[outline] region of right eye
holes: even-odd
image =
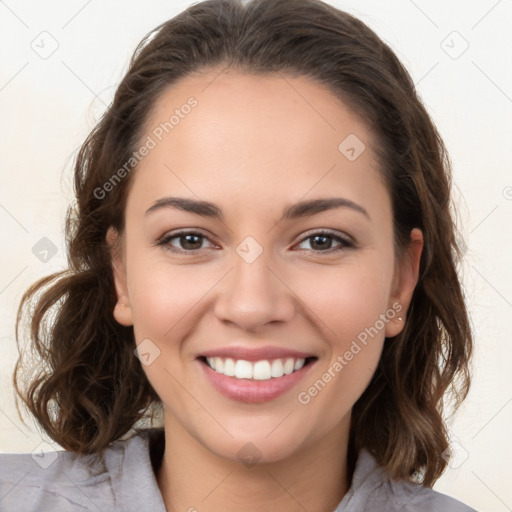
[[[194,254],[201,250],[200,244],[204,240],[209,240],[209,238],[202,234],[196,231],[186,230],[167,234],[160,238],[157,245],[176,253],[189,253]],[[177,247],[172,243],[175,239],[181,247]]]

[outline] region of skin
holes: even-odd
[[[324,86],[305,78],[276,74],[260,76],[216,69],[191,75],[164,92],[148,120],[144,139],[193,95],[199,104],[143,159],[133,176],[125,210],[126,228],[119,239],[116,232],[109,230],[118,303],[113,314],[121,325],[133,325],[137,344],[149,338],[161,354],[143,370],[164,404],[166,448],[157,480],[168,511],[306,510],[313,512],[333,510],[351,485],[346,460],[351,409],[369,383],[385,343],[402,330],[404,321],[388,321],[362,350],[307,404],[298,403],[297,394],[307,389],[327,371],[359,335],[397,302],[403,306],[400,316],[404,318],[417,281],[423,239],[420,229],[411,231],[411,243],[402,258],[397,258],[393,247],[391,202],[372,150],[372,135],[366,126]],[[251,346],[273,345],[305,351],[319,357],[307,377],[286,394],[262,404],[243,404],[220,395],[202,374],[196,356],[202,351],[241,342]],[[308,217],[278,222],[284,207],[301,199],[346,197],[366,209],[370,218],[350,208],[337,208]],[[224,222],[168,207],[145,213],[160,197],[175,196],[211,201],[223,209]],[[350,134],[356,134],[367,148],[355,161],[349,161],[337,147]],[[167,247],[155,245],[162,236],[185,227],[208,237],[193,240],[192,246],[178,236]],[[251,264],[240,257],[235,248],[250,235],[264,250]],[[323,228],[356,242],[354,248],[343,246],[334,238],[317,245],[310,237]],[[260,459],[250,468],[241,463],[236,453],[249,442],[260,451]],[[199,247],[197,254],[186,253],[192,247]],[[182,253],[170,252],[171,245]]]

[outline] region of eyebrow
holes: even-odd
[[[354,202],[345,198],[322,198],[304,201],[300,201],[294,204],[289,205],[284,208],[281,220],[287,220],[311,216],[322,212],[341,207],[345,208],[349,208],[362,214],[370,220],[370,216],[365,208]],[[207,201],[176,197],[165,197],[155,201],[153,205],[146,211],[146,215],[152,212],[165,208],[172,207],[206,217],[216,218],[222,221],[224,219],[222,211],[217,205]]]

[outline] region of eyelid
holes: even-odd
[[[352,237],[330,229],[322,228],[318,228],[309,231],[303,234],[298,242],[294,244],[294,246],[302,244],[304,242],[317,236],[322,236],[330,238],[338,242],[338,245],[323,251],[308,249],[296,249],[297,251],[302,252],[312,253],[315,255],[323,255],[328,256],[337,255],[342,252],[352,249],[356,249],[358,247],[355,241]]]
[[[327,228],[315,228],[302,233],[299,242],[303,241],[308,238],[312,237],[314,235],[326,235],[342,239],[346,242],[351,244],[355,246],[356,242],[352,237],[345,233]]]
[[[183,228],[175,231],[168,232],[158,238],[154,244],[156,246],[163,246],[167,244],[171,239],[179,238],[181,236],[191,235],[192,234],[199,235],[214,245],[218,245],[211,239],[214,238],[210,235],[205,233],[202,229],[198,228]],[[203,249],[191,250],[188,251],[176,249],[169,249],[173,252],[189,253],[193,254],[202,250]]]

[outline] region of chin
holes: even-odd
[[[308,435],[299,433],[297,428],[291,429],[278,424],[284,419],[280,418],[276,421],[268,421],[266,425],[261,424],[256,428],[249,429],[246,424],[240,425],[240,429],[226,428],[233,437],[227,435],[219,436],[217,432],[199,434],[199,440],[206,449],[217,456],[228,460],[241,463],[248,467],[258,464],[269,464],[279,462],[293,456],[306,447]]]
[[[290,438],[280,443],[280,440],[270,441],[264,438],[253,438],[247,436],[243,439],[236,439],[229,443],[226,443],[230,445],[225,447],[213,446],[211,450],[219,456],[232,461],[240,463],[249,468],[255,465],[271,464],[280,462],[294,455],[300,450],[300,446],[295,442],[290,444]]]

